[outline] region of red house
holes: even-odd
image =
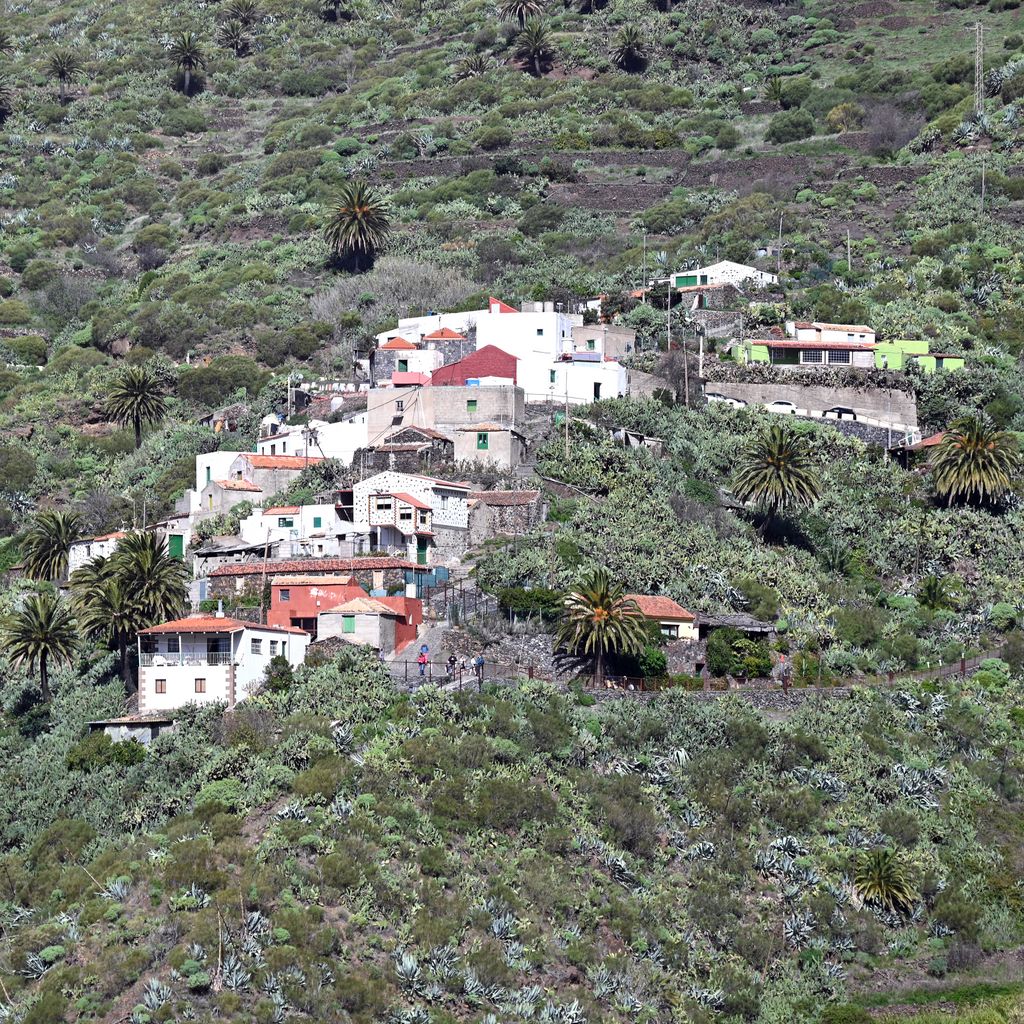
[[[272,579],[270,607],[267,618],[267,625],[302,628],[316,640],[318,616],[321,611],[333,608],[355,598],[366,597],[366,592],[351,575],[296,575],[292,576],[277,576]]]

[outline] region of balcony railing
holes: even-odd
[[[233,655],[229,652],[188,653],[178,653],[142,652],[139,661],[140,667],[159,667],[198,666],[226,666],[231,664]]]

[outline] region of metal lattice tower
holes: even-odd
[[[975,55],[975,114],[980,115],[984,109],[984,96],[983,29],[983,24],[979,20],[975,25],[976,44]]]

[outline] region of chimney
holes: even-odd
[[[218,599],[216,615],[217,618],[225,618],[223,607],[223,603],[222,599]]]

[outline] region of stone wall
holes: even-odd
[[[884,428],[890,423],[901,432],[905,428],[917,429],[917,409],[915,396],[904,391],[867,387],[838,388],[800,384],[768,383],[736,383],[720,381],[708,381],[705,386],[706,396],[718,395],[749,405],[769,405],[779,402],[789,402],[797,409],[806,411],[798,414],[819,417],[827,410],[839,407],[852,409],[857,417],[875,421],[872,426]]]
[[[435,525],[433,529],[434,535],[434,548],[432,559],[434,563],[447,564],[457,561],[464,555],[470,541],[470,530],[464,528],[440,526]]]

